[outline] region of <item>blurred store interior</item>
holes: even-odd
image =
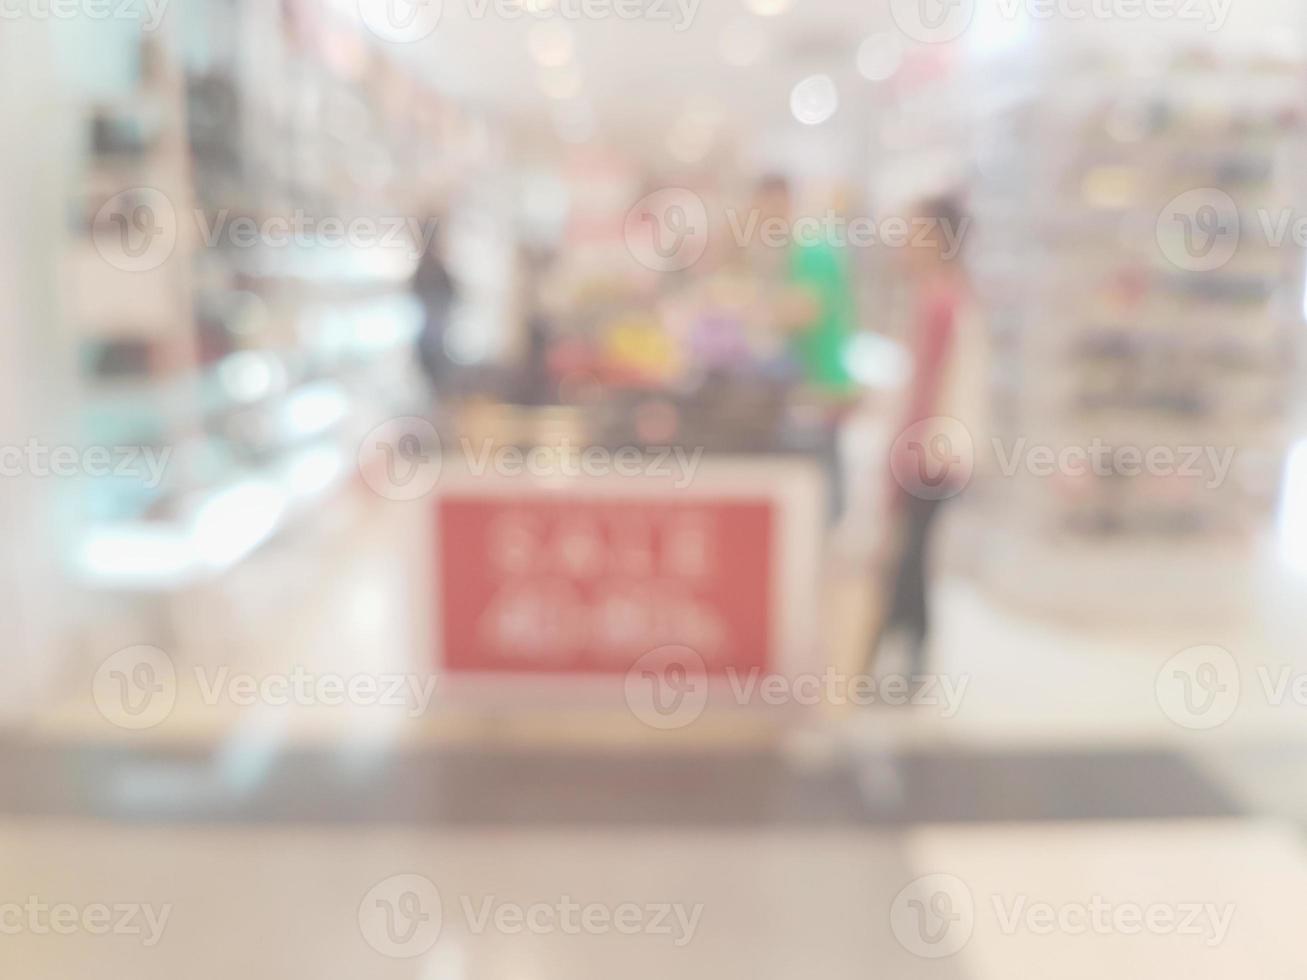
[[[1293,0],[0,0],[0,533],[6,640],[0,671],[0,972],[16,977],[269,978],[855,977],[1303,977],[1307,948],[1288,923],[1307,898],[1307,435],[1301,355],[1307,307],[1307,25]],[[561,926],[569,900],[612,910],[668,904],[671,927]],[[96,903],[167,908],[154,937],[90,924]],[[549,906],[541,928],[478,915],[486,901]],[[1189,903],[1230,913],[1203,936],[1183,926]],[[75,908],[67,930],[43,924],[31,903]],[[1058,913],[1106,902],[1102,928]]]

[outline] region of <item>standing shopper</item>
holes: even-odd
[[[452,365],[445,346],[452,316],[458,297],[456,286],[445,262],[442,246],[436,235],[421,256],[411,281],[410,289],[422,308],[423,322],[417,343],[418,360],[424,374],[437,397],[441,397],[450,378]],[[444,230],[443,219],[438,217],[429,219],[428,226]]]
[[[894,477],[890,490],[889,520],[894,558],[890,565],[885,608],[869,654],[873,664],[890,634],[901,633],[906,641],[910,672],[916,674],[925,670],[931,625],[928,555],[942,503],[958,495],[970,479],[983,430],[987,367],[981,326],[971,316],[971,292],[958,249],[969,220],[953,197],[929,199],[914,209],[917,220],[934,229],[930,244],[905,250],[913,291],[909,344],[915,362],[889,464]]]

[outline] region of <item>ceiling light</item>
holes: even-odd
[[[561,67],[571,62],[574,51],[574,38],[568,25],[554,21],[541,23],[534,26],[528,36],[528,49],[534,60],[543,67]]]
[[[748,67],[760,61],[766,54],[768,46],[768,37],[764,28],[756,19],[741,17],[730,22],[722,33],[719,43],[719,51],[724,62],[733,67]]]
[[[745,0],[746,5],[751,12],[761,17],[772,17],[780,15],[789,10],[792,5],[793,0]]]
[[[904,52],[901,39],[897,34],[879,33],[867,37],[860,46],[857,53],[857,68],[861,75],[869,80],[882,81],[891,78],[901,67]]]
[[[807,125],[815,125],[825,122],[833,116],[839,105],[838,91],[834,81],[829,75],[819,74],[804,79],[796,84],[791,93],[790,103],[793,114],[798,121]]]

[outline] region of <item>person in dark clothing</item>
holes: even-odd
[[[434,238],[420,259],[411,281],[411,291],[423,309],[423,322],[417,343],[418,361],[434,392],[441,393],[449,382],[452,364],[446,350],[446,340],[454,307],[457,302],[457,288],[442,256],[440,244]]]

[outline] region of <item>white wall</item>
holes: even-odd
[[[67,114],[59,111],[49,23],[28,19],[6,20],[0,35],[0,63],[5,81],[0,86],[0,157],[4,162],[0,194],[0,446],[24,446],[31,437],[49,438],[60,410],[61,393],[67,392],[72,365],[68,358],[51,356],[61,345],[57,302],[59,294],[57,263],[67,205],[61,171],[68,154],[64,140]],[[13,723],[34,707],[51,686],[63,648],[59,634],[60,612],[57,501],[49,481],[0,476],[0,622],[5,628],[0,638],[0,724]]]

